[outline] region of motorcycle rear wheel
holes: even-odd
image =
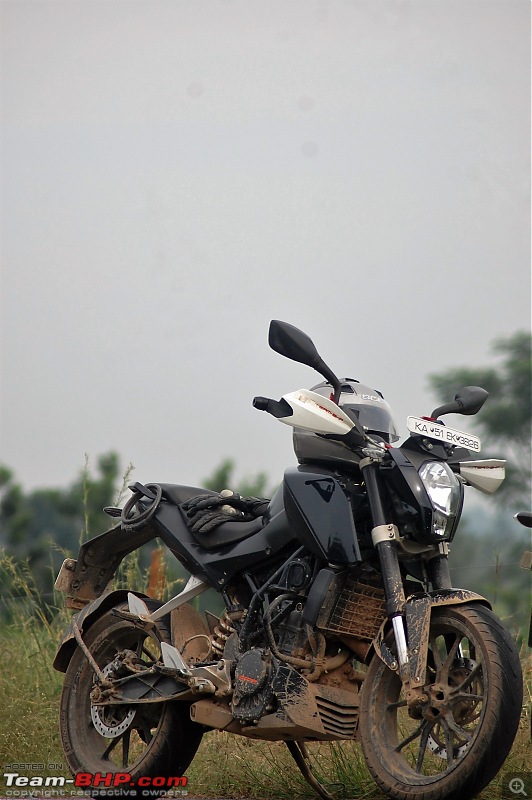
[[[360,734],[364,757],[376,783],[394,800],[469,800],[495,777],[511,749],[519,723],[522,704],[522,674],[518,655],[513,640],[496,616],[482,605],[436,607],[432,612],[427,677],[424,689],[428,700],[422,708],[410,716],[401,679],[375,655],[371,662],[363,685],[360,709]],[[391,636],[387,645],[393,646]]]
[[[118,784],[121,796],[142,797],[142,790],[133,788],[141,777],[150,779],[157,778],[181,777],[191,762],[200,744],[204,729],[190,719],[188,702],[156,703],[143,705],[95,707],[91,705],[90,695],[94,685],[94,673],[79,646],[72,657],[65,676],[60,703],[60,733],[65,757],[72,772],[93,774],[130,773],[131,784]],[[130,649],[145,661],[147,666],[160,658],[160,641],[172,643],[167,619],[159,620],[149,635],[110,610],[94,623],[83,639],[101,670],[105,670],[120,650]],[[151,611],[160,606],[159,602],[147,600],[146,604]],[[159,792],[151,786],[149,792],[152,797],[166,793],[164,788]],[[127,610],[126,604],[116,608]],[[102,791],[111,791],[101,784]]]

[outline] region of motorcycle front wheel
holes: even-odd
[[[138,785],[139,778],[158,779],[151,786],[162,785],[162,779],[182,777],[200,745],[203,729],[190,719],[189,702],[155,703],[127,706],[96,706],[91,704],[91,693],[94,687],[94,673],[85,655],[79,647],[74,652],[66,673],[60,702],[60,733],[65,757],[73,774],[83,773],[90,775],[116,773],[127,773],[132,777],[127,785],[119,784],[121,796],[141,796],[134,787]],[[172,642],[167,620],[159,620],[149,634],[111,610],[98,619],[88,631],[84,640],[97,664],[103,672],[121,650],[132,650],[148,667],[160,659],[160,641]],[[157,602],[147,600],[146,604],[151,611],[160,606]],[[154,797],[165,792],[150,788],[150,796]],[[127,610],[127,605],[122,605],[117,608]],[[102,791],[110,791],[104,783]]]
[[[394,800],[468,800],[490,782],[500,769],[510,750],[518,727],[522,704],[522,674],[518,655],[513,640],[496,616],[480,604],[433,608],[431,620],[426,682],[423,693],[423,702],[409,709],[404,689],[397,673],[389,669],[377,655],[372,658],[363,686],[360,709],[360,734],[364,757],[376,783]],[[389,637],[388,646],[393,649],[393,637]]]

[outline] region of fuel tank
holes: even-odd
[[[340,483],[331,471],[314,466],[301,465],[286,470],[284,477],[284,503],[287,519],[298,540],[308,548],[311,553],[331,564],[346,565],[353,566],[362,561],[349,500]]]

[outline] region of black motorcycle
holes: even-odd
[[[271,321],[268,344],[280,354],[315,368],[326,380],[311,389],[290,393],[278,401],[258,396],[253,405],[292,427],[298,465],[287,469],[282,484],[270,501],[170,484],[134,484],[125,508],[107,510],[121,521],[81,547],[77,561],[66,559],[56,583],[76,613],[60,644],[53,666],[66,673],[61,700],[60,727],[65,757],[80,786],[121,786],[121,794],[142,795],[142,785],[166,790],[187,771],[204,733],[215,728],[255,739],[284,742],[308,782],[323,799],[332,797],[311,771],[306,742],[358,740],[376,783],[395,800],[439,800],[474,797],[498,772],[510,750],[518,727],[522,702],[522,675],[514,642],[481,595],[452,586],[447,559],[461,514],[465,484],[492,493],[504,478],[504,461],[472,459],[480,449],[479,438],[442,424],[442,414],[476,414],[488,395],[481,387],[467,387],[429,417],[408,417],[409,438],[400,446],[388,405],[380,393],[352,379],[338,379],[303,332],[284,322]],[[192,576],[181,593],[163,605],[139,593],[112,590],[111,582],[123,557],[157,536]],[[208,588],[215,588],[226,606],[221,616],[201,615],[189,601]]]

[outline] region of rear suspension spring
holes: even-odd
[[[246,614],[246,609],[240,608],[235,608],[230,610],[225,609],[220,618],[218,624],[214,628],[212,641],[211,645],[212,649],[216,655],[222,656],[223,654],[226,642],[233,633],[237,633],[233,623],[242,621]]]

